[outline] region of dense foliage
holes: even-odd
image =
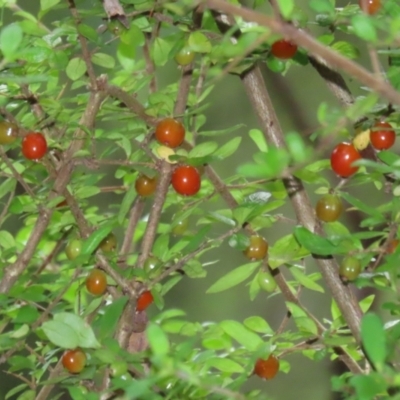
[[[323,358],[341,362],[345,373],[332,376],[332,389],[346,399],[400,398],[397,341],[400,337],[398,284],[400,196],[399,146],[395,142],[400,123],[399,1],[360,0],[337,5],[335,0],[288,0],[254,1],[242,6],[236,1],[70,0],[39,0],[33,13],[24,1],[0,0],[2,19],[0,41],[0,368],[17,382],[4,398],[23,400],[56,399],[64,394],[75,400],[138,399],[266,399],[266,392],[244,387],[249,378],[268,379],[290,372],[290,355],[296,353],[317,362]],[[215,281],[203,296],[211,296],[238,286],[242,295],[253,300],[258,296],[277,297],[286,307],[277,330],[263,317],[249,310],[246,320],[194,321],[180,308],[171,308],[164,301],[166,294],[186,280],[204,278],[210,265],[217,268],[226,255],[222,251],[217,262],[207,255],[226,241],[242,263]],[[311,132],[282,130],[260,68],[282,75],[306,67],[321,77],[340,105],[336,108],[323,101],[315,112],[319,125]],[[228,120],[222,130],[206,129],[206,111],[216,83],[231,73],[242,83],[247,96],[236,101],[249,103],[259,120],[259,126],[232,126]],[[302,302],[304,292],[327,296],[331,305],[330,313],[318,319]],[[171,63],[181,77],[169,85],[159,85],[158,72]],[[222,179],[217,170],[231,157],[237,158],[236,168]],[[358,98],[349,91],[345,78],[357,83]],[[295,220],[281,214],[284,205],[293,207]],[[269,231],[286,231],[276,242],[269,241]],[[252,160],[244,158],[242,150],[245,145],[253,150]],[[357,220],[356,227],[346,224],[351,216]],[[385,299],[379,304],[374,300],[380,295]],[[149,320],[146,312],[157,309]]]

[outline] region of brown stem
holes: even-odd
[[[400,105],[400,93],[395,90],[391,85],[381,80],[361,66],[328,47],[319,42],[303,30],[297,28],[290,24],[281,21],[277,19],[254,11],[248,8],[235,6],[223,0],[204,0],[204,2],[210,9],[217,10],[233,15],[242,17],[249,22],[254,22],[260,25],[268,27],[272,32],[277,33],[289,39],[298,45],[306,49],[312,56],[321,58],[332,67],[341,69],[374,91],[385,97],[394,104]]]
[[[251,103],[259,118],[261,126],[267,141],[278,147],[285,147],[284,135],[267,90],[259,68],[256,66],[248,72],[243,75],[242,80]],[[325,259],[318,257],[314,257],[315,261],[319,268],[331,292],[354,336],[359,344],[361,340],[360,333],[360,321],[362,314],[358,304],[355,302],[351,292],[342,282],[338,274],[338,267],[335,259]],[[288,177],[284,182],[299,223],[311,231],[315,231],[320,234],[322,233],[322,227],[315,217],[314,212],[307,194],[299,180],[293,177]]]

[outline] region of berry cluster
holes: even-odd
[[[42,158],[46,154],[47,150],[47,143],[46,139],[42,133],[36,132],[30,132],[23,138],[21,148],[22,153],[24,157],[30,160],[38,160]],[[18,135],[18,126],[13,123],[6,121],[0,121],[0,145],[4,145],[11,144],[17,139]]]

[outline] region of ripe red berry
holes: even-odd
[[[343,281],[352,281],[356,279],[360,273],[361,271],[361,265],[360,261],[356,258],[351,256],[347,257],[345,257],[340,264],[339,273]]]
[[[296,54],[297,50],[297,45],[287,40],[283,39],[282,39],[273,43],[271,47],[271,54],[277,58],[282,59],[290,59]]]
[[[9,144],[13,143],[16,139],[17,137],[18,129],[17,125],[14,124],[6,121],[1,121],[0,124],[0,145]]]
[[[253,373],[264,379],[272,379],[275,377],[279,370],[279,361],[275,356],[271,355],[266,360],[262,359],[258,359],[256,362]]]
[[[106,274],[102,271],[98,269],[93,269],[87,277],[86,280],[86,287],[89,293],[93,294],[91,295],[99,296],[104,294],[107,288],[107,279]]]
[[[359,5],[362,10],[366,13],[370,15],[372,15],[378,12],[381,6],[381,1],[379,0],[359,0]]]
[[[145,197],[150,196],[155,192],[157,184],[157,179],[156,177],[150,178],[145,175],[141,175],[136,179],[135,183],[135,187],[136,191],[140,196]]]
[[[171,148],[175,148],[181,145],[184,140],[185,136],[185,129],[183,125],[178,121],[172,118],[166,118],[157,124],[155,132],[155,136],[158,142],[162,144]]]
[[[319,219],[325,222],[333,222],[337,220],[340,216],[343,211],[343,205],[341,199],[336,195],[330,194],[326,194],[318,200],[316,207],[316,214]]]
[[[137,300],[136,307],[136,311],[139,312],[144,311],[153,301],[153,296],[152,294],[148,289],[140,294]]]
[[[47,148],[47,142],[43,134],[37,132],[27,133],[22,142],[22,153],[25,158],[32,160],[37,160],[41,158],[46,154]]]
[[[391,124],[383,121],[377,121],[372,128],[370,132],[370,141],[373,147],[378,150],[384,150],[388,149],[394,145],[396,139],[396,135]]]
[[[71,373],[78,373],[82,371],[86,363],[86,356],[85,354],[82,350],[78,349],[74,349],[76,350],[70,350],[64,353],[63,357],[62,358],[62,363],[64,367],[65,368]]]
[[[352,144],[343,142],[337,145],[334,149],[331,155],[331,166],[333,171],[338,175],[344,178],[346,178],[354,174],[358,169],[358,167],[352,166],[353,162],[362,158],[360,154]]]
[[[263,237],[256,235],[252,235],[250,238],[250,243],[246,250],[244,250],[244,255],[250,259],[255,260],[259,260],[263,259],[266,255],[269,247],[267,242]]]
[[[171,181],[172,185],[176,192],[182,195],[187,196],[192,196],[196,194],[200,190],[201,184],[201,179],[200,175],[198,171],[195,167],[184,165],[186,166],[180,166],[175,169],[172,175]]]

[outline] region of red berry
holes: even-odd
[[[14,142],[16,140],[18,132],[18,128],[15,124],[5,121],[1,121],[0,124],[0,144],[2,145],[6,144],[10,144]]]
[[[153,301],[153,296],[152,294],[148,289],[140,294],[137,300],[136,307],[136,311],[139,312],[144,311]]]
[[[44,136],[40,133],[36,132],[28,133],[24,138],[22,142],[22,152],[25,158],[32,160],[37,160],[41,158],[46,154],[47,148],[47,142]]]
[[[155,136],[158,142],[162,144],[171,148],[175,148],[181,145],[184,140],[185,136],[185,129],[183,125],[178,121],[172,118],[166,118],[157,124],[155,132]]]
[[[107,288],[107,279],[106,274],[102,271],[98,269],[93,269],[87,277],[86,280],[86,287],[87,289],[92,295],[99,296],[104,294]]]
[[[338,196],[330,194],[326,194],[318,200],[316,207],[316,214],[319,219],[325,222],[333,222],[337,220],[340,216],[343,211],[343,205],[341,200]]]
[[[194,167],[185,165],[187,166],[180,166],[175,169],[172,175],[171,183],[176,192],[182,195],[187,196],[192,196],[196,194],[200,190],[201,184],[201,179],[198,170]]]
[[[388,149],[394,145],[396,139],[396,135],[391,124],[383,121],[377,121],[372,128],[370,132],[370,140],[373,147],[378,150],[384,150]]]
[[[379,0],[359,0],[359,5],[362,10],[366,13],[370,15],[374,14],[378,12],[381,6],[381,1]]]
[[[253,373],[264,379],[272,379],[275,377],[279,370],[279,361],[275,356],[271,355],[266,360],[262,359],[258,359],[256,362]]]
[[[297,45],[287,40],[283,39],[282,39],[273,43],[271,47],[271,52],[274,57],[281,59],[290,59],[296,54],[297,50]]]
[[[135,183],[135,187],[136,191],[140,196],[145,197],[150,196],[155,192],[157,184],[157,180],[156,177],[150,178],[145,175],[141,175],[136,179]]]
[[[62,363],[65,369],[66,368],[69,372],[74,373],[78,373],[82,371],[86,363],[86,357],[85,353],[81,350],[80,349],[76,349],[74,350],[70,350],[64,353],[63,357],[62,358]]]
[[[259,260],[263,259],[266,255],[269,247],[267,242],[263,237],[256,235],[252,235],[250,238],[250,244],[244,252],[244,255],[250,259],[255,260]]]
[[[358,167],[352,166],[352,163],[361,158],[360,154],[355,148],[352,144],[343,142],[337,145],[334,149],[331,155],[331,166],[333,171],[338,175],[344,178],[346,178],[354,174],[358,169]]]

